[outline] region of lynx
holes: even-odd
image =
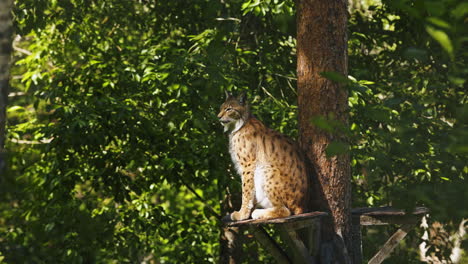
[[[229,151],[236,170],[242,179],[242,205],[239,211],[230,214],[230,220],[242,220],[250,218],[257,219],[266,219],[286,217],[295,214],[301,214],[307,210],[307,205],[309,185],[309,180],[307,176],[304,157],[297,144],[285,136],[267,127],[252,115],[244,93],[237,98],[226,91],[226,100],[221,106],[218,117],[226,132],[229,132]]]

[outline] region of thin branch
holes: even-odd
[[[19,139],[11,138],[10,141],[17,144],[28,144],[33,145],[42,144],[46,144],[50,143],[53,139],[54,138],[45,139],[38,141],[23,140]]]
[[[218,220],[222,218],[221,217],[200,195],[190,186],[182,179],[181,178],[179,179],[184,186],[198,198],[208,210],[212,214],[217,217]]]
[[[290,80],[294,80],[297,81],[297,78],[296,77],[292,77],[276,73],[274,73],[272,74],[283,78],[285,78]]]
[[[33,53],[27,50],[16,46],[14,42],[13,45],[12,44],[14,50],[26,55],[28,55],[28,56],[32,54]]]
[[[240,23],[241,21],[241,19],[230,17],[226,18],[217,18],[214,20],[221,21],[234,21]]]
[[[26,94],[27,93],[21,92],[11,92],[13,93],[9,93],[8,96],[9,98],[13,97],[22,96]]]

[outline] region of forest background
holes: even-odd
[[[9,97],[7,137],[7,169],[0,177],[0,259],[7,263],[119,263],[131,262],[178,263],[214,263],[220,259],[220,229],[218,216],[227,213],[226,197],[240,194],[240,183],[232,167],[227,150],[227,140],[215,115],[224,98],[224,90],[247,91],[255,114],[269,126],[292,137],[297,138],[296,49],[295,6],[292,0],[175,1],[65,0],[22,0],[15,3],[13,12],[15,33]],[[350,151],[352,159],[353,207],[390,206],[409,209],[421,205],[431,209],[427,226],[412,232],[387,263],[420,263],[419,243],[426,242],[427,248],[423,255],[433,259],[449,259],[455,247],[467,250],[464,218],[468,217],[466,178],[468,174],[467,35],[468,2],[460,0],[352,0],[349,6],[349,79],[328,73],[328,78],[345,83],[349,90],[350,126],[342,132],[348,134],[350,142],[337,142],[328,148],[328,156]],[[369,259],[393,228],[364,229],[364,257]],[[245,263],[270,262],[270,256],[252,242],[244,245]],[[310,122],[329,132],[338,128],[328,117],[318,117]],[[465,252],[459,261],[468,261]]]

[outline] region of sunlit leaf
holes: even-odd
[[[431,37],[434,38],[451,57],[453,56],[453,47],[450,39],[447,34],[443,31],[430,26],[426,26],[426,30]]]
[[[349,152],[349,144],[343,142],[337,141],[332,141],[327,147],[325,151],[328,158],[329,157],[335,156],[341,154],[345,154]]]
[[[449,29],[451,28],[451,25],[445,21],[439,18],[435,17],[430,17],[426,19],[428,20],[427,21],[434,25],[442,28]]]
[[[337,72],[321,72],[320,74],[321,76],[333,81],[340,83],[346,84],[350,82],[348,78]]]

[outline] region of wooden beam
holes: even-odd
[[[249,230],[254,236],[257,240],[276,260],[279,264],[290,264],[292,263],[289,258],[286,254],[281,248],[269,235],[262,227],[258,226],[251,226],[250,225]]]
[[[409,215],[363,215],[359,216],[353,216],[353,218],[358,217],[359,217],[361,226],[387,225],[392,224],[400,225],[405,224],[417,224],[421,218],[421,216]]]
[[[364,207],[366,208],[355,208],[351,210],[352,215],[411,215],[409,214],[416,215],[421,215],[425,214],[429,212],[429,209],[424,207],[417,207],[412,211],[407,212],[407,211],[401,209],[397,209],[390,207],[384,207],[370,208]]]
[[[368,263],[369,264],[378,264],[382,263],[384,259],[386,259],[398,244],[407,234],[416,225],[412,224],[405,224],[400,227],[387,241],[383,246],[372,258]]]
[[[380,207],[378,208],[358,208],[352,209],[352,215],[361,219],[361,225],[373,225],[396,224],[413,223],[415,218],[416,219],[429,212],[428,208],[418,207],[410,213],[403,210],[396,209],[389,207]],[[325,212],[311,212],[302,214],[289,216],[290,217],[263,220],[265,219],[250,219],[238,221],[224,221],[225,225],[230,226],[253,225],[274,224],[278,224],[298,222],[302,222],[308,219],[318,219],[329,216],[329,214]],[[307,225],[307,223],[302,223],[302,225]]]
[[[352,209],[353,222],[356,222],[358,218],[361,226],[378,225],[382,225],[395,224],[399,225],[406,224],[414,224],[418,223],[422,216],[428,213],[429,209],[422,207],[416,207],[413,211],[409,212],[400,209],[396,209],[389,207],[382,207],[378,208],[358,208]]]
[[[312,219],[308,219],[300,221],[293,222],[287,223],[284,224],[286,228],[294,230],[297,230],[306,228],[320,224],[320,219],[316,218]]]
[[[274,224],[290,223],[295,222],[303,221],[309,219],[318,218],[328,216],[328,213],[322,212],[308,212],[310,213],[306,213],[298,215],[294,215],[287,217],[283,218],[267,219],[256,219],[258,220],[250,219],[238,221],[230,221],[224,223],[228,226],[253,225]]]

